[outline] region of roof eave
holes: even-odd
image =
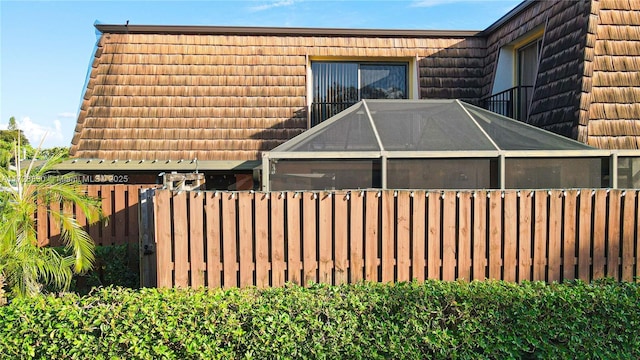
[[[253,27],[231,26],[195,26],[173,25],[138,25],[96,24],[95,26],[101,33],[134,34],[203,34],[226,35],[262,35],[293,36],[351,36],[374,37],[472,37],[477,36],[482,32],[477,30],[422,30],[380,29],[358,29],[336,28],[311,28],[289,27]]]

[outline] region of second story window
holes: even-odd
[[[408,63],[340,62],[318,61],[311,64],[313,87],[313,96],[311,112],[311,126],[314,126],[347,108],[362,99],[408,99]]]

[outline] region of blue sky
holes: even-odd
[[[130,24],[305,27],[446,30],[482,30],[519,4],[521,0],[417,0],[371,1],[344,0],[340,1],[300,0],[172,1],[32,1],[0,0],[0,128],[6,128],[9,118],[13,115],[33,145],[38,144],[44,133],[48,133],[43,147],[70,146],[88,68],[92,58],[97,36],[93,23],[122,24],[129,20]]]

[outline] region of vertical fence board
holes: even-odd
[[[627,190],[624,196],[623,232],[622,243],[622,281],[633,281],[634,273],[634,265],[637,266],[634,256],[634,252],[636,251],[634,241],[634,234],[636,214],[636,191]]]
[[[114,234],[115,232],[114,244],[122,244],[127,243],[127,239],[125,237],[125,223],[127,219],[125,211],[126,211],[126,204],[125,200],[126,194],[126,185],[114,185],[113,189],[114,191],[114,216],[115,220],[114,225],[115,229]]]
[[[348,207],[348,193],[344,192],[335,192],[335,205],[334,240],[335,244],[334,249],[334,268],[335,284],[342,284],[347,283],[349,278],[348,247],[349,242],[348,233],[349,230],[348,225],[349,218]]]
[[[204,244],[204,218],[203,214],[204,206],[203,202],[204,196],[201,192],[188,192],[189,206],[189,231],[190,262],[191,286],[195,288],[201,287],[205,285],[205,272],[206,270]]]
[[[607,250],[606,253],[607,265],[606,276],[620,281],[619,263],[620,259],[619,255],[620,251],[620,217],[621,195],[620,190],[612,189],[609,193],[608,222]]]
[[[577,190],[569,190],[565,192],[564,219],[563,230],[562,235],[564,247],[563,258],[563,280],[573,280],[577,278],[576,269],[576,228]]]
[[[428,201],[428,222],[427,253],[427,278],[437,280],[441,279],[441,228],[441,196],[437,193],[433,192],[429,194]]]
[[[222,193],[222,235],[223,257],[223,285],[225,288],[238,287],[238,266],[236,216],[237,209],[235,195],[231,193]]]
[[[285,223],[285,213],[284,209],[285,197],[285,193],[273,193],[271,200],[271,247],[272,251],[271,256],[272,267],[271,265],[272,273],[271,278],[272,282],[272,286],[278,287],[285,284],[285,272],[286,268],[285,249],[285,231],[284,227]]]
[[[302,262],[301,254],[302,240],[300,229],[300,198],[298,194],[293,192],[288,192],[287,195],[287,244],[288,248],[287,255],[287,269],[288,281],[298,285],[302,284],[301,278]]]
[[[372,281],[378,281],[378,239],[379,212],[378,213],[379,205],[378,197],[376,192],[367,192],[365,198],[366,203],[365,214],[365,239],[364,243],[365,261],[365,280]]]
[[[592,201],[591,191],[587,190],[583,190],[580,194],[579,227],[578,250],[578,275],[581,280],[588,282],[591,280],[590,270],[591,260],[591,238],[592,240],[591,227]]]
[[[255,270],[256,284],[257,288],[264,288],[270,286],[269,277],[269,272],[271,267],[269,261],[269,228],[268,224],[269,214],[269,198],[267,194],[263,193],[259,193],[255,195],[255,227],[254,231],[255,235],[255,248],[256,266]]]
[[[112,216],[131,215],[122,209],[134,204],[140,209],[140,223],[144,223],[144,206],[157,212],[153,215],[156,247],[155,284],[160,287],[207,286],[282,286],[286,280],[307,284],[311,281],[340,284],[364,279],[385,282],[429,278],[448,280],[493,278],[508,281],[538,280],[553,281],[579,277],[587,282],[604,275],[631,282],[638,269],[636,257],[639,228],[636,191],[598,190],[505,191],[494,191],[429,193],[404,191],[324,192],[319,199],[315,193],[304,193],[299,200],[296,193],[228,193],[155,191],[153,203],[140,192],[140,200],[131,200],[132,187],[122,188],[108,185],[102,194],[111,201]],[[147,253],[151,231],[140,231],[141,264]],[[117,237],[131,237],[131,227],[113,227]],[[153,275],[141,268],[141,280],[143,287]],[[75,210],[66,203],[61,211],[68,213]]]
[[[102,227],[102,245],[111,245],[115,244],[114,233],[113,234],[115,218],[113,208],[113,202],[112,198],[114,190],[114,185],[109,185],[107,186],[102,186],[101,188],[102,206],[103,216],[105,220]]]
[[[603,278],[605,275],[605,266],[606,262],[605,255],[605,247],[606,227],[607,213],[606,208],[607,194],[603,191],[595,191],[593,209],[594,213],[593,236],[593,254],[592,263],[593,279]]]
[[[176,224],[173,229],[174,237],[174,286],[181,287],[186,287],[190,285],[189,280],[189,236],[188,232],[187,201],[187,194],[184,192],[179,192],[173,195],[173,211],[172,221]]]
[[[451,281],[455,280],[456,272],[456,215],[456,201],[457,195],[455,191],[446,191],[442,196],[443,205],[442,210],[442,279],[446,281]]]
[[[102,225],[102,221],[101,219],[91,224],[88,225],[88,232],[90,236],[94,241],[95,245],[102,245],[104,241],[100,237],[100,229]],[[87,186],[87,195],[91,197],[99,198],[101,192],[97,186]]]
[[[489,201],[489,279],[501,279],[502,253],[501,249],[502,247],[502,201],[501,192],[492,192]]]
[[[351,283],[359,282],[364,279],[364,253],[363,249],[364,233],[364,206],[363,208],[364,198],[363,191],[351,192],[350,210],[349,243],[349,278]]]
[[[413,219],[412,238],[412,278],[421,281],[425,280],[426,261],[425,257],[426,253],[426,240],[425,225],[426,221],[425,214],[425,206],[426,204],[425,191],[415,191],[413,198],[412,219]]]
[[[307,285],[311,282],[318,282],[317,275],[317,266],[318,266],[316,258],[317,251],[316,242],[316,225],[317,221],[316,202],[317,195],[314,193],[305,193],[303,196],[303,212],[305,221],[303,223],[303,247],[304,285]]]
[[[215,192],[205,192],[206,199],[205,210],[206,226],[207,230],[206,235],[207,267],[207,287],[219,287],[222,285],[221,278],[222,263],[221,262],[221,239],[220,235],[221,225],[220,221],[221,217],[221,197]]]
[[[397,223],[397,231],[396,235],[397,239],[397,281],[410,281],[410,251],[411,247],[410,240],[410,201],[409,192],[403,191],[397,193],[397,214],[396,219]]]
[[[546,276],[546,254],[548,230],[547,223],[547,191],[534,191],[535,220],[533,254],[533,281],[544,281]]]
[[[458,272],[457,278],[468,280],[470,280],[471,268],[471,246],[472,242],[471,237],[471,194],[468,192],[461,192],[459,195],[458,215],[458,262],[457,266]]]
[[[332,257],[333,251],[332,241],[333,233],[333,214],[332,197],[329,193],[319,194],[319,226],[318,230],[319,240],[318,251],[319,265],[319,282],[327,284],[332,284],[332,279],[333,261]]]
[[[154,232],[155,228],[154,204],[155,194],[155,189],[140,189],[138,204],[139,214],[138,224],[140,224],[139,239],[140,275],[140,287],[154,287],[158,286],[157,279],[157,260],[156,245],[155,243],[156,237]]]
[[[138,221],[139,205],[139,192],[142,187],[136,186],[127,186],[127,210],[128,232],[128,242],[133,243],[139,236],[139,225]]]
[[[532,280],[532,216],[532,191],[522,191],[519,200],[519,212],[518,219],[519,223],[518,236],[518,281],[521,282],[525,280]]]
[[[394,223],[396,219],[394,208],[395,199],[393,190],[386,190],[382,192],[382,257],[381,261],[382,277],[382,282],[390,282],[394,281],[395,254],[394,253],[396,240],[394,230]]]
[[[473,221],[474,225],[473,238],[473,280],[484,280],[486,277],[486,241],[487,237],[486,230],[487,221],[486,210],[486,201],[487,191],[479,191],[473,194],[475,195],[473,203],[474,209]]]
[[[240,192],[235,194],[238,198],[238,220],[239,224],[238,229],[238,244],[239,266],[240,272],[239,277],[240,287],[244,287],[253,285],[253,229],[254,227],[252,205],[254,194],[246,192]]]
[[[161,190],[156,192],[154,204],[155,225],[157,261],[157,287],[174,287],[174,282],[172,276],[174,265],[172,259],[172,218],[171,193],[169,190]]]
[[[504,243],[503,260],[503,275],[502,279],[508,281],[512,282],[516,281],[517,264],[518,232],[517,226],[518,222],[517,209],[517,191],[506,191],[504,194],[504,203],[503,207],[504,215],[504,232],[503,239]]]
[[[40,246],[50,245],[50,240],[48,232],[49,224],[49,218],[47,205],[44,203],[43,199],[38,199],[37,208],[37,221],[36,219],[38,243]],[[92,237],[94,241],[97,239]]]
[[[549,208],[548,221],[549,225],[548,230],[548,275],[546,280],[550,282],[561,280],[561,269],[560,269],[562,257],[561,250],[562,250],[561,246],[562,216],[562,200],[563,202],[562,192],[558,190],[551,190],[549,197]]]

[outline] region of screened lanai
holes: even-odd
[[[381,188],[386,189],[519,189],[619,187],[624,188],[637,188],[640,184],[640,151],[602,150],[494,113],[458,100],[363,100],[263,155],[262,190],[282,191],[289,190],[324,190]]]

